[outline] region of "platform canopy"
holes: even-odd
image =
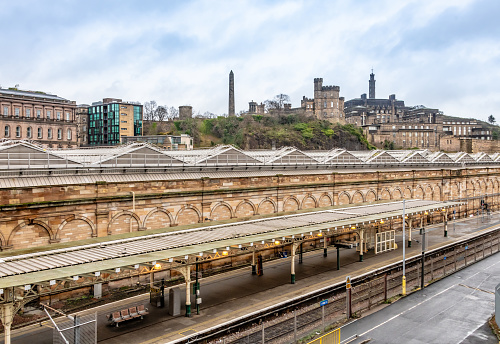
[[[153,266],[159,262],[175,264],[192,264],[199,260],[217,259],[226,255],[235,255],[247,253],[249,249],[265,249],[280,244],[317,238],[319,236],[332,236],[352,232],[363,226],[385,219],[403,217],[403,201],[389,202],[356,206],[336,207],[332,209],[225,224],[180,230],[166,233],[145,235],[120,240],[104,241],[100,243],[12,256],[0,258],[0,295],[6,288],[19,287],[30,289],[37,284],[46,285],[51,281],[72,279],[77,280],[83,276],[99,276],[100,272],[116,271],[117,268],[132,270],[144,266]],[[406,200],[406,215],[431,211],[440,211],[460,205],[456,202],[442,202],[426,200]]]

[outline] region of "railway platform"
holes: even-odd
[[[251,268],[247,267],[222,274],[200,279],[202,301],[199,315],[195,314],[190,318],[182,316],[174,317],[168,315],[167,308],[149,307],[150,313],[144,320],[131,322],[118,328],[107,325],[106,316],[114,311],[141,303],[148,304],[149,294],[140,295],[132,298],[80,312],[81,315],[94,312],[98,313],[98,342],[107,344],[122,343],[143,343],[152,344],[181,342],[207,330],[307,293],[344,281],[347,276],[355,277],[401,260],[403,243],[400,234],[396,237],[397,249],[377,255],[372,251],[366,253],[363,261],[359,262],[359,255],[354,248],[340,250],[340,270],[337,270],[337,259],[335,248],[329,248],[328,255],[324,257],[322,249],[305,253],[303,263],[295,266],[296,279],[295,284],[290,284],[290,260],[286,258],[265,263],[263,276],[252,275]],[[500,225],[500,213],[494,213],[488,218],[475,217],[457,220],[448,224],[448,237],[443,237],[443,224],[428,226],[428,250],[436,248],[467,236],[471,236],[492,227]],[[44,322],[42,328],[38,325],[12,331],[12,343],[52,343],[52,330],[49,322]],[[419,230],[413,229],[413,245],[405,248],[407,258],[421,254],[421,249]]]

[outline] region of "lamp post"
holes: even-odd
[[[405,246],[406,248],[405,241],[405,201],[403,198],[403,211],[402,220],[403,226],[402,230],[403,236],[403,245],[402,243],[403,249],[403,257],[402,284],[402,295],[405,296],[406,296],[406,285],[405,266]]]
[[[425,234],[426,234],[423,220],[422,222],[422,226],[420,230],[420,234],[422,235],[421,241],[422,239],[422,250],[421,269],[421,289],[425,288],[425,283],[424,279],[425,275],[425,260],[426,242],[426,238]],[[428,211],[425,211],[424,215],[428,215]]]

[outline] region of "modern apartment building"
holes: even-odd
[[[132,102],[125,102],[120,99],[110,98],[104,98],[102,102],[94,102],[88,109],[88,145],[93,146],[108,146],[120,144],[122,136],[140,136],[143,132],[142,128],[143,114],[143,106],[138,103]]]
[[[77,126],[75,122],[75,116],[76,102],[72,101],[53,95],[37,91],[28,91],[20,90],[17,88],[0,89],[0,138],[16,140],[31,140],[52,148],[71,148],[77,146]]]

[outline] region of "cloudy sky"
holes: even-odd
[[[313,78],[322,76],[325,85],[339,85],[346,100],[368,93],[369,73],[373,67],[377,82],[376,98],[385,98],[394,93],[408,105],[423,105],[443,110],[448,115],[486,119],[491,113],[500,120],[500,0],[345,0],[341,1],[319,0],[288,1],[268,0],[231,0],[127,1],[1,0],[0,22],[2,26],[1,44],[3,52],[0,67],[0,85],[5,88],[19,84],[21,89],[46,91],[80,103],[90,103],[108,96],[142,102],[153,100],[168,106],[192,105],[195,111],[223,114],[228,112],[228,72],[235,72],[236,111],[246,110],[251,99],[261,103],[279,93],[289,94],[294,107],[299,106],[302,96],[313,97]]]

